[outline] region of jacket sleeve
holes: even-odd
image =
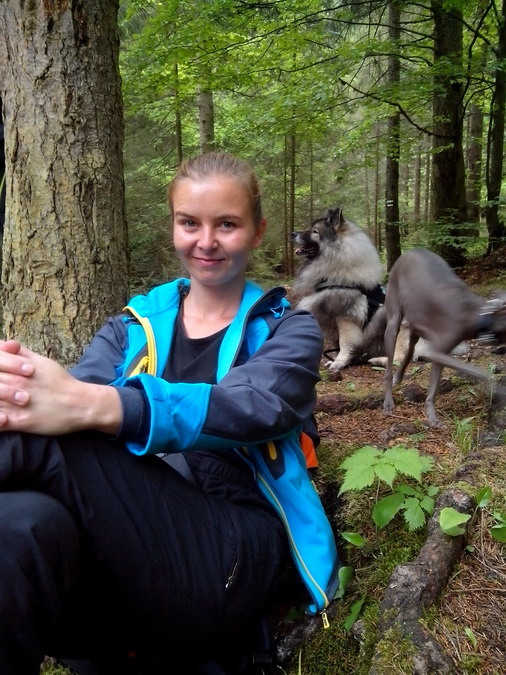
[[[285,316],[279,319],[271,335],[249,359],[231,369],[216,385],[169,383],[149,375],[143,374],[127,379],[123,385],[141,390],[149,402],[150,432],[146,443],[126,443],[132,452],[139,454],[205,449],[225,449],[280,438],[299,426],[311,415],[315,401],[315,385],[319,379],[319,367],[322,350],[322,337],[320,328],[313,316],[305,312],[287,312]]]
[[[116,381],[123,373],[125,354],[127,342],[127,323],[125,315],[120,315],[115,317],[111,317],[96,334],[89,345],[85,349],[79,362],[69,370],[70,374],[82,381],[97,384],[109,385]],[[136,443],[146,439],[148,422],[147,405],[145,398],[139,390],[121,387],[116,387],[120,396],[123,412],[123,421],[116,438],[125,441],[135,439]]]

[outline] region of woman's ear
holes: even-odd
[[[258,248],[261,244],[265,233],[266,227],[267,224],[265,219],[262,219],[261,221],[256,228],[256,235],[253,244],[253,248]]]

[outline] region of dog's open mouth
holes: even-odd
[[[307,246],[302,246],[295,249],[295,255],[302,256],[311,259],[317,256],[319,248],[317,245],[305,245]]]

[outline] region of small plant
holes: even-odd
[[[473,444],[473,438],[475,430],[475,424],[473,423],[474,417],[468,417],[460,420],[456,420],[455,425],[455,430],[453,435],[453,439],[456,445],[461,449],[463,453],[467,454],[472,450]]]
[[[471,517],[471,515],[462,513],[451,507],[446,507],[441,510],[439,520],[441,530],[446,534],[450,536],[459,536],[465,533],[465,529],[464,525]]]
[[[463,514],[456,510],[450,507],[443,509],[440,514],[440,526],[443,532],[451,536],[458,536],[464,533],[464,525],[470,518],[474,516],[479,509],[484,509],[488,505],[492,498],[492,491],[490,487],[486,486],[479,491],[476,496],[476,507],[472,516],[468,514]],[[506,516],[498,511],[493,511],[491,515],[494,520],[494,524],[490,528],[490,535],[497,541],[501,543],[506,543]]]
[[[410,530],[414,530],[424,525],[427,515],[432,515],[434,508],[434,497],[439,489],[433,486],[424,487],[421,483],[422,474],[432,468],[433,458],[421,456],[415,448],[407,448],[401,445],[397,445],[384,451],[372,446],[364,446],[342,462],[341,466],[345,471],[345,477],[339,493],[351,490],[360,490],[371,486],[376,482],[385,482],[394,492],[377,501],[371,514],[377,527],[384,528],[401,510]],[[404,483],[393,485],[402,476],[406,476],[420,482],[420,487],[413,487]],[[360,544],[347,538],[351,543]]]

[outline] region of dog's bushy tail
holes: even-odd
[[[387,324],[385,306],[380,306],[372,318],[364,328],[363,333],[363,341],[361,350],[364,360],[380,356],[384,356],[384,335]]]

